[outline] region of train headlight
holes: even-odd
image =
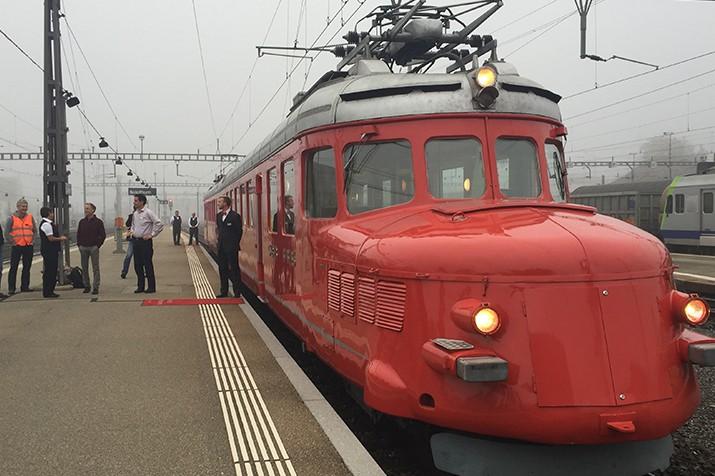
[[[699,298],[693,298],[687,302],[683,310],[683,315],[688,323],[694,325],[703,325],[708,319],[710,312],[708,304],[703,300]]]
[[[496,333],[501,326],[501,322],[497,312],[488,307],[483,307],[475,312],[473,319],[475,329],[480,333],[484,335],[491,335]]]
[[[497,72],[492,68],[488,66],[483,66],[477,70],[476,77],[476,81],[480,88],[485,88],[490,87],[495,85],[497,80]]]

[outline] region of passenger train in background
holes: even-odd
[[[216,201],[221,195],[231,197],[245,224],[239,260],[244,283],[265,302],[310,349],[360,391],[365,405],[376,411],[430,425],[433,460],[439,469],[457,475],[506,474],[558,475],[565,474],[642,474],[668,466],[672,447],[670,435],[692,415],[701,399],[694,364],[715,365],[715,341],[690,329],[708,319],[709,309],[704,300],[674,290],[670,254],[657,238],[618,219],[597,214],[595,208],[570,203],[563,154],[564,127],[558,105],[560,96],[518,73],[514,66],[497,59],[495,40],[471,33],[502,5],[500,1],[465,2],[489,7],[484,15],[455,32],[447,32],[456,17],[453,10],[428,6],[421,0],[383,6],[367,17],[374,27],[368,32],[347,34],[353,46],[335,51],[344,57],[339,68],[324,75],[309,91],[297,97],[288,117],[246,159],[208,191],[204,201],[204,240],[215,251]],[[450,61],[449,73],[420,74],[440,57]],[[397,65],[410,65],[410,73],[393,73]],[[476,52],[457,49],[461,44],[476,48]],[[490,55],[480,68],[477,57]]]
[[[621,183],[580,187],[572,193],[570,200],[575,203],[593,206],[601,213],[626,221],[660,238],[670,250],[703,254],[715,254],[715,209],[714,205],[715,185],[715,163],[702,161],[699,173],[677,177],[672,180],[665,180],[629,183]]]

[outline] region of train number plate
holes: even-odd
[[[460,340],[451,339],[443,338],[436,338],[432,340],[433,343],[442,348],[449,351],[466,350],[472,349],[475,347],[473,345],[467,342]]]

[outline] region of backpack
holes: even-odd
[[[73,288],[84,288],[84,286],[81,268],[79,267],[72,267],[68,276],[71,284],[72,284]]]

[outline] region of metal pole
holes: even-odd
[[[84,159],[84,149],[82,149],[81,154],[82,167],[83,179],[83,204],[87,203],[86,186],[86,162]]]
[[[105,221],[107,219],[106,198],[106,183],[105,164],[102,164],[102,201],[103,217]]]

